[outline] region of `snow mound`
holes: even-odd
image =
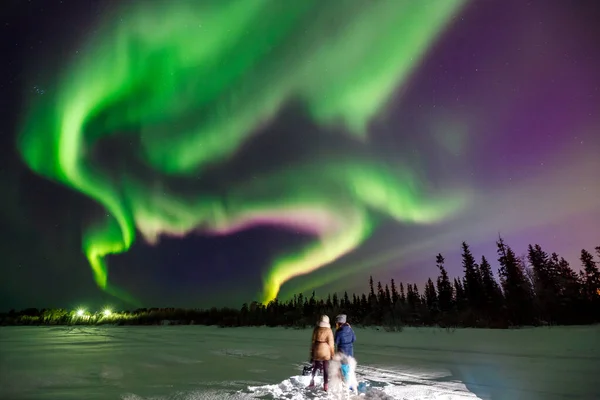
[[[247,392],[254,398],[299,400],[310,399],[336,399],[353,400],[357,399],[372,400],[390,400],[394,399],[407,400],[448,400],[477,399],[478,397],[469,391],[462,382],[444,380],[440,382],[439,377],[423,375],[414,371],[410,373],[380,369],[374,367],[362,368],[358,367],[357,372],[359,385],[364,388],[361,393],[356,394],[350,393],[329,393],[322,390],[323,382],[321,376],[315,377],[315,388],[308,388],[311,376],[294,376],[277,384],[258,386],[249,386]]]
[[[240,400],[247,399],[247,395],[226,393],[216,390],[211,390],[207,391],[177,392],[168,396],[162,396],[144,397],[133,394],[122,395],[120,400],[212,400],[216,399],[231,400]]]

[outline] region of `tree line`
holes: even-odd
[[[309,297],[301,293],[286,301],[274,300],[265,305],[257,302],[246,303],[239,309],[214,307],[210,309],[145,308],[131,311],[90,314],[62,309],[30,309],[0,314],[0,325],[81,324],[151,325],[166,324],[216,325],[223,327],[252,326],[281,326],[302,328],[313,325],[321,313],[333,316],[340,313],[348,314],[351,324],[362,326],[380,326],[387,330],[399,330],[404,326],[420,326],[502,328],[525,326],[588,324],[600,322],[600,246],[595,248],[597,263],[592,253],[584,249],[580,253],[581,270],[577,273],[564,258],[555,253],[548,253],[538,245],[529,245],[525,255],[519,257],[500,237],[497,242],[498,280],[494,275],[491,264],[484,255],[478,262],[466,241],[462,243],[462,276],[451,279],[446,269],[444,257],[439,253],[434,260],[440,274],[434,279],[429,278],[421,290],[416,283],[376,282],[370,276],[368,292],[360,294],[336,293],[318,299],[314,291]]]

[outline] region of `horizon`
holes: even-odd
[[[292,297],[287,299],[276,298],[266,303],[258,300],[247,300],[239,305],[230,305],[218,306],[214,305],[202,306],[149,305],[132,307],[120,306],[115,307],[115,303],[107,303],[100,306],[96,305],[89,307],[81,303],[75,307],[55,306],[39,306],[23,307],[19,309],[11,308],[6,311],[0,310],[0,314],[9,314],[13,312],[21,312],[29,310],[70,310],[69,313],[81,316],[85,314],[110,316],[111,314],[126,313],[132,313],[142,310],[186,310],[207,311],[211,309],[223,310],[228,309],[238,310],[251,305],[269,306],[272,301],[283,303],[296,302],[297,296],[302,295],[305,301],[313,299],[320,303],[342,301],[346,294],[353,305],[354,299],[361,301],[361,297],[368,297],[371,284],[376,288],[381,284],[383,289],[389,294],[389,290],[401,290],[403,294],[411,284],[424,299],[427,282],[420,283],[400,280],[391,277],[387,282],[371,275],[366,285],[368,290],[358,291],[327,292],[323,297],[318,291],[294,293]],[[591,250],[581,249],[579,260],[581,264],[573,264],[557,253],[541,247],[548,258],[554,255],[565,260],[569,266],[579,277],[581,286],[588,279],[581,256],[584,250],[589,252],[596,267],[600,267],[600,245]],[[526,279],[535,287],[535,282],[536,266],[532,265],[531,260],[527,254],[519,254],[515,252],[519,265],[524,269],[523,273],[533,274]],[[490,264],[493,281],[504,291],[502,281],[507,278],[502,276],[501,267],[495,268],[493,263],[486,256],[486,259]],[[448,274],[451,284],[456,279],[463,284],[467,278],[463,269],[462,274],[454,275]],[[480,267],[480,262],[485,255],[480,256],[473,254],[476,268]],[[434,285],[439,285],[440,274],[426,278],[433,281]],[[447,266],[447,260],[443,254],[439,253],[444,259],[444,266]],[[464,251],[460,256],[464,267]],[[595,289],[600,296],[600,288]],[[344,313],[344,308],[340,304],[340,308]],[[538,244],[531,244],[534,248]]]

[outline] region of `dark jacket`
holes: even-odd
[[[353,344],[356,340],[355,334],[350,325],[346,323],[341,326],[336,330],[335,335],[335,345],[338,351],[353,357]]]

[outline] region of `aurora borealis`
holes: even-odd
[[[247,2],[218,0],[201,4],[196,1],[134,6],[123,11],[124,18],[114,26],[101,31],[97,43],[91,45],[82,62],[66,72],[55,99],[32,116],[19,145],[27,163],[34,171],[62,181],[99,201],[108,210],[106,219],[85,233],[84,248],[99,287],[111,291],[104,256],[128,250],[134,239],[136,226],[148,239],[163,234],[185,235],[198,228],[226,232],[240,223],[286,224],[313,231],[319,240],[300,251],[276,260],[265,278],[263,301],[275,299],[283,283],[329,263],[360,245],[373,229],[369,209],[375,209],[404,222],[432,222],[443,216],[444,204],[428,207],[416,190],[416,181],[406,172],[402,177],[362,160],[326,161],[320,168],[296,166],[257,176],[257,184],[231,183],[224,194],[202,194],[186,199],[165,190],[160,196],[148,196],[152,185],[122,169],[118,181],[92,166],[85,153],[105,137],[119,134],[139,136],[139,154],[146,166],[161,174],[152,180],[202,175],[207,164],[225,161],[287,102],[298,97],[313,119],[322,125],[339,120],[353,134],[363,134],[372,116],[380,110],[393,89],[400,84],[462,1],[449,1],[442,7],[412,2],[362,2],[341,11],[338,3],[299,1],[284,4],[268,0]],[[296,177],[300,175],[314,175],[310,183]],[[198,38],[190,34],[189,26],[196,26]],[[326,187],[338,184],[335,192]]]
[[[562,6],[534,6],[519,17],[509,16],[518,4],[478,6],[465,0],[424,1],[287,1],[171,1],[106,3],[54,54],[59,39],[46,45],[53,67],[46,70],[25,56],[27,77],[21,89],[27,92],[14,127],[19,162],[36,175],[30,181],[47,180],[58,190],[72,190],[85,205],[77,213],[79,250],[69,245],[72,260],[84,255],[97,287],[127,303],[146,304],[150,295],[130,278],[115,284],[112,278],[140,268],[123,265],[131,246],[147,252],[160,250],[165,240],[220,240],[266,225],[300,238],[264,253],[260,265],[239,265],[261,281],[243,293],[263,301],[333,284],[338,291],[344,280],[364,281],[373,270],[388,275],[399,261],[410,267],[463,240],[492,240],[499,230],[514,237],[570,219],[580,222],[600,213],[592,197],[600,192],[593,178],[598,159],[600,116],[591,103],[598,103],[598,79],[589,66],[571,71],[573,64],[586,65],[587,47],[571,48],[576,39],[556,43],[555,52],[535,52],[536,45],[556,41],[550,28],[560,24]],[[183,264],[208,276],[214,271],[200,252]],[[493,17],[513,27],[510,39],[487,27]],[[529,19],[543,10],[546,26],[532,25]],[[569,186],[586,189],[583,194],[563,189]],[[468,56],[486,53],[475,65]],[[541,196],[549,201],[542,206],[534,203]],[[163,276],[173,266],[161,265]],[[585,43],[583,28],[577,43]],[[231,283],[231,292],[244,283]],[[59,56],[68,47],[68,57]]]

